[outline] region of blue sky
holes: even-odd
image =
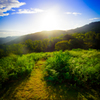
[[[27,34],[36,32],[40,31],[49,30],[66,30],[76,28],[95,21],[100,21],[100,0],[0,0],[0,37],[15,36]]]

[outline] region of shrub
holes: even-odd
[[[15,80],[21,77],[25,77],[27,75],[31,73],[33,66],[34,68],[35,63],[32,58],[28,59],[27,56],[22,56],[22,57],[14,55],[0,59],[0,85],[2,86],[3,83],[8,81],[11,80]]]
[[[54,54],[54,57],[48,58],[47,61],[45,70],[45,72],[46,70],[49,75],[49,77],[53,78],[51,79],[57,82],[61,82],[60,83],[66,79],[70,79],[71,77],[70,78],[69,74],[71,70],[70,70],[68,61],[70,57],[69,53],[65,52],[67,53],[63,53],[62,51],[59,52]]]
[[[47,61],[45,71],[49,74],[47,74],[49,79],[51,79],[51,80],[59,83],[64,82],[69,82],[70,84],[85,85],[86,85],[86,84],[91,86],[96,85],[100,85],[100,52],[93,50],[92,51],[84,50],[80,51],[76,50],[77,51],[67,51],[63,52],[61,51],[57,53],[54,54],[54,57],[48,58]]]

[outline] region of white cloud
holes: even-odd
[[[71,14],[77,15],[81,15],[81,13],[74,12]]]
[[[32,9],[19,9],[18,12],[12,13],[13,14],[27,14],[40,13],[45,11],[41,9],[39,9],[35,8],[37,9],[30,8]]]
[[[70,12],[65,12],[65,14],[73,14]]]
[[[100,18],[92,18],[88,20],[93,20],[100,19]]]
[[[65,14],[71,14],[76,16],[77,15],[81,15],[81,13],[73,12],[65,12]]]
[[[12,8],[19,8],[21,6],[27,4],[24,2],[20,2],[17,0],[0,0],[0,16],[8,16],[10,14],[6,12],[10,10],[12,10]],[[14,11],[14,10],[13,9],[13,11]]]
[[[4,13],[0,12],[0,16],[8,16],[10,14],[8,13]]]
[[[16,11],[13,9],[11,9],[11,11]]]

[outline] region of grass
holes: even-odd
[[[33,58],[27,59],[27,57],[23,55],[23,56],[20,57],[20,56],[13,55],[2,59],[0,59],[0,84],[2,89],[3,86],[2,85],[7,82],[14,80],[15,80],[21,77],[25,77],[27,75],[31,73],[33,66],[34,68],[35,62],[31,59]]]
[[[34,69],[29,77],[26,77],[24,80],[16,81],[13,85],[9,86],[8,90],[1,96],[0,100],[99,100],[99,95],[98,91],[93,90],[95,89],[89,88],[88,89],[84,88],[76,87],[71,84],[68,83],[64,84],[58,84],[54,85],[49,82],[45,81],[44,78],[43,69],[46,67],[44,67],[46,63],[45,62],[47,61],[43,60],[39,60],[35,65]]]
[[[80,51],[67,51],[63,52],[61,51],[59,52],[54,54],[54,57],[51,57],[47,59],[46,67],[45,69],[48,74],[47,77],[48,75],[49,80],[53,81],[53,83],[62,83],[67,81],[68,82],[72,84],[81,85],[83,86],[88,85],[92,86],[97,85],[97,86],[100,85],[100,58],[99,60],[100,56],[100,52],[99,52],[95,50],[90,51],[82,50],[84,51],[80,50],[82,51],[78,50]]]
[[[43,69],[42,65],[43,65],[45,61],[44,60],[38,61],[35,65],[34,69],[31,74],[29,78],[28,76],[25,80],[22,81],[21,80],[19,85],[17,81],[15,85],[14,83],[13,86],[7,90],[5,94],[3,95],[1,99],[6,100],[9,98],[9,100],[24,100],[22,99],[26,100],[33,99],[33,100],[41,98],[42,99],[46,98],[46,94],[47,94],[45,87],[46,89],[46,84],[45,86],[46,82],[41,80],[43,79],[42,67]],[[10,94],[7,93],[11,92],[10,93]]]
[[[19,55],[13,55],[13,54],[7,57],[0,59],[0,88],[3,88],[3,84],[4,84],[10,81],[16,80],[22,77],[23,78],[30,74],[33,69],[36,62],[40,59],[46,59],[50,56],[52,56],[52,53],[32,53],[30,54],[18,56]]]
[[[50,67],[50,64],[53,65],[52,70],[55,66],[55,69],[60,72],[63,72],[63,70],[60,71],[60,70],[64,64],[64,66],[69,66],[75,71],[76,66],[79,66],[80,69],[83,65],[84,68],[87,67],[85,70],[87,71],[88,72],[92,70],[89,70],[88,67],[98,68],[100,53],[99,51],[93,50],[87,51],[89,50],[73,50],[71,51],[60,52],[50,53],[34,53],[20,56],[19,55],[17,59],[20,58],[20,59],[24,57],[25,59],[25,57],[30,60],[30,58],[32,59],[31,61],[35,62],[35,64],[30,73],[23,77],[21,77],[17,79],[8,81],[9,84],[5,84],[4,86],[5,87],[0,90],[0,100],[99,100],[100,98],[100,91],[98,86],[95,90],[92,86],[87,84],[87,86],[82,86],[75,84],[71,83],[71,81],[68,81],[56,82],[56,84],[53,84],[54,80],[50,79],[49,75],[54,75],[48,73],[48,69],[45,70],[45,68],[47,68],[48,64]],[[75,74],[72,70],[71,72],[75,75],[76,75],[78,79],[79,77],[77,74],[81,74],[79,72],[83,70],[79,69],[81,70],[76,73]],[[57,66],[61,68],[57,70]],[[13,61],[11,60],[12,62],[10,63],[14,63],[14,59]],[[64,57],[67,55],[69,55],[68,57]],[[91,73],[94,75],[95,77],[95,73]],[[81,81],[84,81],[84,78],[82,78],[83,80]],[[59,58],[63,58],[64,59],[59,59]],[[89,84],[92,82],[90,81],[88,82],[90,82]],[[58,62],[54,61],[57,60]],[[66,62],[66,63],[63,62],[67,61]],[[4,58],[7,59],[9,58]],[[59,76],[58,77],[60,80]],[[68,68],[67,70],[69,70]],[[98,69],[97,71],[99,71]],[[83,75],[85,75],[84,73]],[[99,75],[98,73],[97,75]],[[97,82],[99,82],[98,80]],[[57,55],[59,56],[56,56]],[[59,65],[61,66],[58,66]],[[90,66],[91,64],[91,67]],[[67,75],[68,77],[68,74]],[[45,77],[46,76],[48,77]]]

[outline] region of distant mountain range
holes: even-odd
[[[26,35],[21,36],[5,44],[10,44],[23,42],[29,39],[33,40],[32,41],[45,39],[48,38],[52,37],[56,37],[62,34],[66,34],[66,31],[59,30],[56,30],[52,31],[46,31],[38,32]]]
[[[0,38],[0,44],[3,44],[11,41],[19,37],[20,36],[11,36],[13,37],[9,36],[5,38]]]
[[[78,28],[69,30],[66,32],[71,33],[78,33],[82,32],[82,33],[90,31],[94,31],[98,33],[100,33],[100,21],[96,22],[93,22],[91,23]]]
[[[56,37],[62,34],[67,34],[80,33],[80,32],[83,33],[90,31],[94,31],[98,33],[100,33],[100,21],[98,22],[93,22],[84,26],[78,28],[65,31],[61,30],[47,31],[38,32],[26,35],[25,35],[18,37],[14,37],[0,38],[0,44],[5,44],[3,43],[7,44],[11,44],[16,43],[23,42],[29,39],[33,40],[31,41],[37,40],[41,40],[46,38],[55,37]]]

